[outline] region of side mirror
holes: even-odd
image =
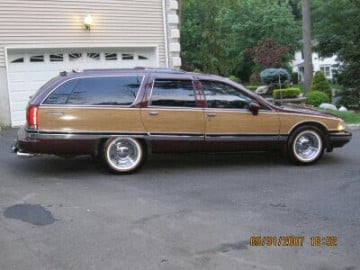
[[[249,111],[252,112],[253,115],[258,115],[260,107],[260,105],[256,103],[251,103],[249,107]]]

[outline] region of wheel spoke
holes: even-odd
[[[141,163],[142,157],[142,151],[141,146],[135,139],[129,138],[115,138],[107,145],[106,156],[106,160],[110,168],[115,171],[120,172],[126,172],[130,171],[134,169]]]
[[[315,160],[321,155],[322,143],[321,138],[318,133],[312,130],[306,130],[298,134],[293,143],[293,152],[296,158],[301,162],[309,163]]]

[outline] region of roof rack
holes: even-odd
[[[154,72],[157,73],[168,73],[172,74],[173,73],[178,74],[182,74],[186,72],[184,70],[176,69],[164,68],[166,69],[154,69]]]
[[[110,71],[130,71],[139,70],[150,71],[156,73],[161,73],[178,74],[182,74],[186,72],[183,70],[168,68],[151,68],[136,66],[138,67],[130,68],[112,68],[94,69],[84,69],[84,72],[98,72],[105,71],[103,72]]]

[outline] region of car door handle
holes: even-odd
[[[215,113],[208,113],[207,116],[210,117],[215,117],[218,115]]]
[[[151,116],[155,116],[159,115],[159,112],[155,111],[150,111],[148,114]]]

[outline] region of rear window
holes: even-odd
[[[134,101],[138,93],[143,78],[139,76],[128,76],[126,77],[104,77],[84,78],[76,79],[68,81],[59,87],[46,99],[45,104],[59,104],[82,105],[123,105],[121,106],[131,105]]]

